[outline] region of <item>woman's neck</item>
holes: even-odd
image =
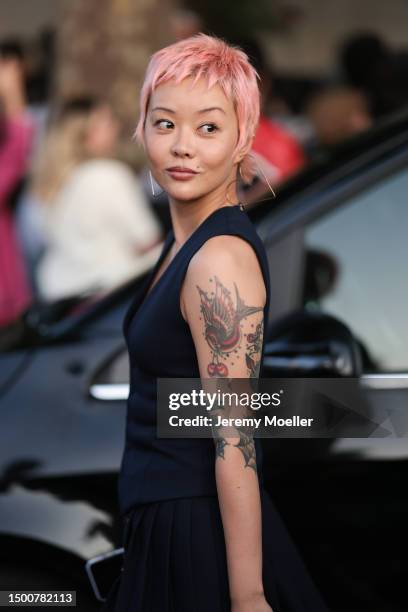
[[[179,249],[190,236],[205,219],[216,210],[222,207],[239,205],[239,203],[226,202],[221,204],[216,204],[212,202],[205,205],[201,202],[197,205],[191,202],[183,203],[175,203],[170,201],[170,212],[175,241],[174,243],[175,253]]]

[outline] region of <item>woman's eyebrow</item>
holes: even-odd
[[[207,112],[213,111],[214,110],[218,110],[226,114],[224,110],[222,108],[218,107],[208,107],[210,108],[205,108],[197,111],[197,114],[201,114]],[[159,106],[152,109],[152,112],[160,110],[163,111],[170,113],[175,114],[175,111],[171,109],[164,107]]]

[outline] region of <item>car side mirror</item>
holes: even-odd
[[[362,372],[362,360],[359,345],[352,333],[346,325],[331,315],[316,311],[299,310],[281,318],[268,327],[265,344],[263,377],[317,377],[321,376],[330,377],[359,377]]]

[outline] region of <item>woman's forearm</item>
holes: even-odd
[[[222,518],[227,556],[230,592],[231,600],[238,601],[256,593],[263,593],[262,574],[262,536],[261,505],[258,477],[256,471],[256,460],[254,443],[253,439],[246,447],[245,455],[248,460],[248,450],[251,458],[247,466],[244,454],[237,445],[241,438],[235,438],[220,438],[216,441],[216,453],[215,470],[219,504]]]

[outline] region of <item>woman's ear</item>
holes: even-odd
[[[253,138],[251,138],[244,147],[241,147],[237,153],[234,162],[239,164],[240,163],[241,163],[246,156],[251,151],[252,147]]]
[[[237,164],[238,165],[241,163],[248,151],[245,150],[241,148],[236,154],[233,158],[233,164]]]

